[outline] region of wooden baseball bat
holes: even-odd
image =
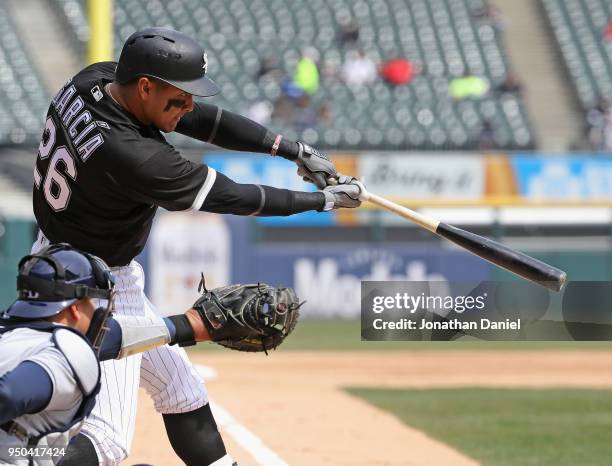
[[[480,257],[517,275],[554,291],[560,291],[567,282],[567,274],[563,271],[514,249],[508,247],[492,240],[439,221],[407,208],[367,191],[362,183],[358,183],[361,189],[360,200],[371,202],[387,210],[407,219],[420,226],[456,244]]]

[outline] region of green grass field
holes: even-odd
[[[612,390],[571,389],[485,389],[481,388],[455,389],[380,389],[350,388],[349,392],[397,416],[405,423],[427,433],[486,465],[499,466],[542,466],[587,465],[592,466],[612,464]]]
[[[524,341],[520,342],[504,341],[497,342],[489,341],[427,342],[383,342],[361,341],[360,320],[326,319],[302,319],[298,324],[293,334],[289,336],[278,351],[373,351],[403,350],[418,351],[441,350],[522,350],[550,349],[567,350],[612,350],[612,342],[576,342],[570,341],[550,342]],[[217,345],[199,345],[191,348],[196,351],[201,350],[208,351],[222,349]]]
[[[499,466],[519,466],[612,465],[612,390],[568,389],[495,389],[476,388],[446,389],[399,389],[349,388],[347,391],[397,416],[405,423],[443,441],[486,465]],[[359,320],[315,320],[303,319],[278,351],[385,351],[494,350],[498,351],[535,350],[585,351],[612,350],[612,342],[497,342],[475,341],[440,342],[373,342],[361,341]],[[209,344],[191,347],[191,351],[230,351],[217,345]]]

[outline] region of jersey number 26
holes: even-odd
[[[40,159],[43,160],[51,155],[51,159],[48,165],[47,173],[43,180],[35,164],[34,177],[36,187],[40,189],[42,181],[42,187],[46,201],[54,211],[61,211],[67,209],[71,194],[71,190],[68,184],[67,177],[76,180],[77,175],[75,162],[65,145],[60,146],[53,150],[56,140],[56,127],[51,117],[46,119],[44,136],[39,145],[38,151]],[[58,170],[63,166],[63,174]]]

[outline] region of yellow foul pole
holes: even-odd
[[[107,61],[113,59],[113,41],[112,0],[88,0],[88,18],[90,29],[90,40],[88,46],[88,63],[92,63],[100,61]]]

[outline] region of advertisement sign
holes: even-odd
[[[163,315],[182,313],[191,306],[197,295],[197,288],[203,271],[205,275],[207,287],[212,288],[228,284],[230,280],[231,240],[230,231],[221,216],[202,213],[162,212],[156,218],[147,247],[149,272],[147,276],[150,281],[148,285],[149,295],[153,303]]]
[[[249,283],[264,282],[276,286],[294,286],[300,299],[307,301],[302,310],[303,315],[310,317],[358,317],[360,308],[360,285],[362,280],[398,280],[447,282],[468,277],[473,280],[485,280],[491,277],[491,266],[477,257],[458,250],[446,250],[431,246],[409,246],[401,244],[380,245],[368,243],[287,243],[259,244],[253,241],[248,218],[199,213],[161,212],[156,219],[147,248],[147,270],[149,297],[163,315],[185,311],[195,299],[201,271],[205,274],[207,288],[212,288],[233,283]]]
[[[538,156],[522,154],[512,157],[512,163],[519,187],[520,194],[526,197],[561,199],[599,199],[612,197],[612,157],[602,155],[568,156],[550,155]]]
[[[363,155],[358,161],[359,173],[365,180],[368,189],[382,196],[388,197],[417,198],[447,197],[452,198],[481,198],[485,191],[485,165],[482,157],[475,155],[439,153],[431,153],[415,156],[404,153],[369,153]]]
[[[310,317],[358,317],[360,309],[360,284],[362,280],[421,280],[442,282],[468,277],[475,280],[484,280],[491,276],[491,266],[480,259],[460,251],[396,245],[380,246],[369,244],[342,245],[316,244],[298,246],[278,244],[257,247],[250,256],[236,252],[236,258],[242,258],[241,264],[234,262],[232,282],[245,282],[262,281],[277,286],[293,286],[301,300],[307,301],[303,308],[303,315]]]

